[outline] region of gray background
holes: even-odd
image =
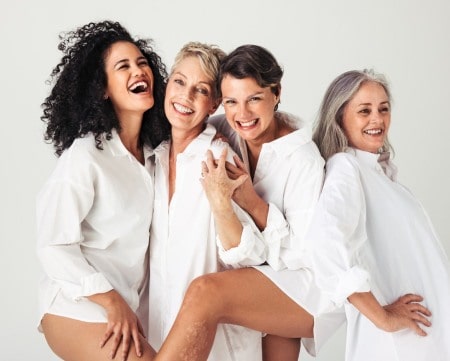
[[[171,0],[141,1],[81,0],[68,2],[45,0],[38,1],[6,0],[0,6],[0,62],[2,123],[5,127],[0,142],[2,161],[0,249],[1,284],[0,323],[1,360],[56,360],[35,327],[37,323],[36,304],[37,283],[41,270],[35,255],[35,195],[55,165],[52,147],[43,143],[40,105],[50,89],[44,82],[60,58],[57,47],[59,32],[72,29],[90,21],[105,19],[118,20],[134,34],[155,39],[157,50],[169,67],[175,54],[185,42],[193,40],[214,43],[229,51],[245,42],[263,45],[273,52],[285,69],[280,109],[295,113],[310,123],[314,120],[323,93],[332,79],[343,71],[371,67],[386,74],[391,82],[394,101],[393,118],[390,136],[395,148],[400,180],[415,193],[427,209],[446,250],[450,254],[450,225],[447,214],[450,197],[448,186],[450,179],[448,156],[450,149],[449,63],[450,45],[450,2],[446,0],[380,0],[376,1],[354,0],[345,1],[241,0],[218,1],[212,0]],[[317,360],[343,360],[345,333],[343,328],[325,347]],[[303,354],[300,360],[312,360]]]

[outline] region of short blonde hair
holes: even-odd
[[[215,45],[197,42],[189,42],[183,46],[176,56],[171,71],[172,74],[179,64],[185,58],[193,56],[198,58],[201,67],[211,82],[214,94],[212,99],[217,100],[218,94],[217,90],[218,86],[218,77],[221,60],[226,56],[225,52]]]
[[[384,89],[391,103],[391,94],[389,89],[389,85],[384,75],[375,72],[371,69],[366,69],[362,71],[355,70],[348,71],[340,75],[332,81],[325,94],[320,107],[318,117],[316,121],[313,138],[325,160],[326,160],[336,153],[345,151],[349,147],[347,138],[342,127],[344,110],[346,106],[360,88],[363,83],[370,82],[374,82],[380,84]],[[380,151],[386,151],[393,150],[386,136],[384,145]]]

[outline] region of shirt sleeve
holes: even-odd
[[[39,194],[37,200],[37,254],[45,272],[49,278],[55,282],[71,297],[76,300],[93,294],[107,292],[113,288],[104,275],[98,272],[91,266],[83,255],[82,248],[83,237],[81,224],[90,210],[93,206],[94,198],[93,185],[89,186],[92,177],[76,168],[75,164],[68,164],[56,170],[52,180],[47,182]],[[74,180],[70,178],[67,173],[77,173]]]
[[[323,160],[320,156],[303,157],[296,165],[292,167],[288,175],[284,192],[283,209],[278,208],[275,204],[269,203],[269,210],[266,229],[262,232],[267,252],[267,262],[274,270],[289,269],[293,270],[308,266],[305,262],[305,236],[323,184],[324,166]]]
[[[216,129],[217,133],[225,137],[229,145],[238,156],[242,159],[242,155],[239,148],[239,138],[238,134],[233,130],[226,119],[225,114],[219,114],[208,118],[207,123],[213,125]]]
[[[234,268],[238,268],[242,267],[262,264],[266,259],[266,249],[263,237],[250,215],[241,208],[233,201],[232,202],[233,208],[243,227],[240,242],[238,246],[225,250],[219,236],[216,237],[216,242],[219,252],[219,258],[224,265]],[[233,156],[236,154],[229,145],[220,141],[215,141],[216,146],[218,143],[220,147],[228,147],[227,161],[234,164]],[[220,152],[216,148],[212,150],[216,158]]]
[[[366,292],[370,291],[369,274],[362,264],[360,257],[361,247],[367,239],[365,226],[366,214],[364,191],[360,179],[358,166],[350,160],[351,155],[342,153],[334,156],[327,163],[327,173],[324,185],[307,237],[307,241],[311,251],[312,264],[318,286],[327,294],[336,305],[342,305],[350,295],[356,292]]]
[[[235,203],[233,201],[233,207],[236,214],[241,222],[243,229],[239,245],[235,247],[225,250],[219,237],[217,235],[217,244],[219,251],[219,256],[222,262],[226,265],[235,268],[257,265],[264,263],[267,257],[266,254],[266,249],[262,235],[251,217]]]

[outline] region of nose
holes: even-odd
[[[370,115],[372,115],[370,120],[372,124],[373,123],[377,124],[382,122],[382,113],[381,115],[379,111],[375,111]]]
[[[185,99],[191,101],[194,99],[195,95],[195,89],[192,88],[188,86],[187,86],[180,88],[181,96]]]
[[[132,73],[134,77],[139,77],[143,75],[144,73],[143,69],[137,65],[134,65],[132,69]]]
[[[240,119],[244,119],[249,116],[250,112],[249,107],[247,102],[244,102],[237,105],[237,114]]]

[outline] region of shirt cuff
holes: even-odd
[[[337,277],[337,282],[333,282],[334,289],[334,293],[332,297],[332,300],[336,305],[341,306],[346,302],[348,297],[354,293],[359,292],[370,292],[370,277],[367,271],[357,266],[350,269],[341,275]]]
[[[283,213],[273,204],[269,202],[269,208],[266,227],[262,233],[267,252],[267,262],[276,270],[280,270],[286,267],[281,259],[281,250],[284,240],[290,238],[289,227]]]
[[[259,265],[265,261],[265,247],[263,242],[258,242],[258,238],[254,235],[251,225],[243,225],[243,229],[239,245],[228,250],[224,249],[220,240],[217,236],[217,244],[219,251],[219,256],[224,264],[237,268],[246,266]]]
[[[109,291],[113,289],[112,285],[110,283],[103,274],[99,273],[95,273],[84,277],[81,280],[81,287],[80,294],[75,297],[75,301],[78,301],[88,296],[100,293],[104,293]]]

